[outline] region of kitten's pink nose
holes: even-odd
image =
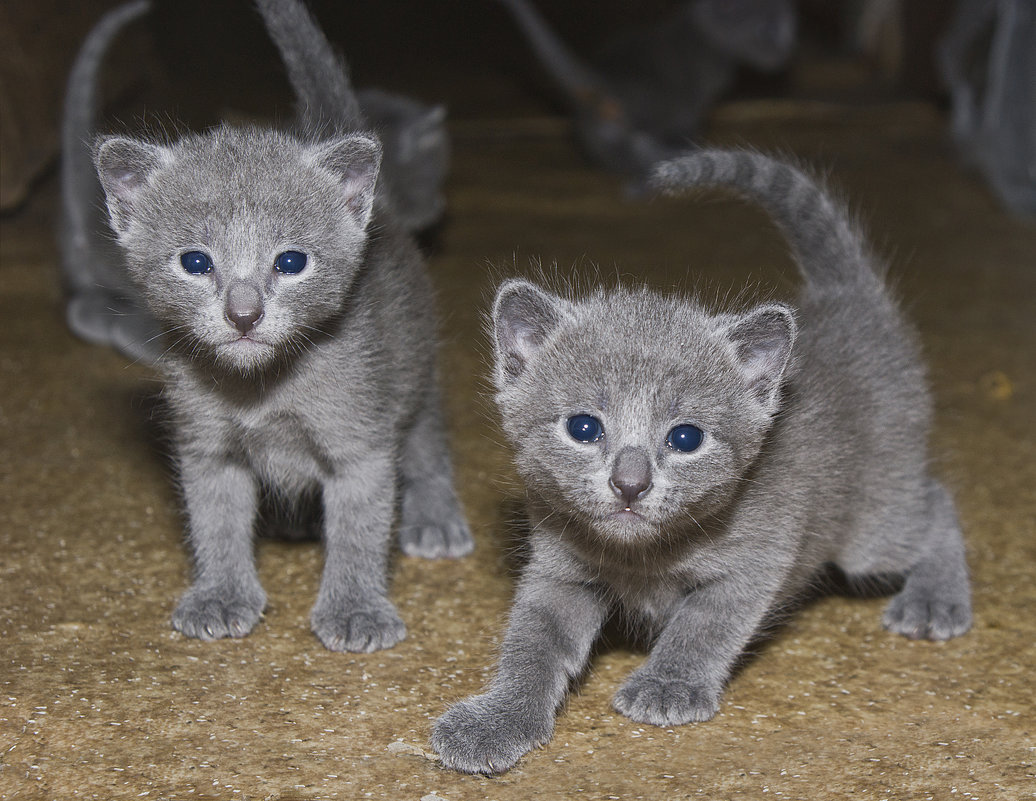
[[[262,317],[264,313],[262,299],[257,287],[247,281],[234,281],[228,288],[226,297],[225,314],[229,322],[233,325],[243,334],[247,334]]]
[[[635,501],[643,497],[652,487],[650,460],[646,452],[642,449],[627,446],[621,450],[616,458],[609,484],[615,494],[623,500],[627,508]]]

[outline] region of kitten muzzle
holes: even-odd
[[[264,316],[264,308],[261,295],[258,288],[250,282],[244,281],[234,281],[228,287],[225,304],[225,315],[228,321],[243,335],[247,335]]]
[[[625,503],[623,512],[633,512],[633,504],[645,496],[652,489],[652,476],[650,458],[643,449],[627,446],[621,450],[616,458],[609,481],[610,489]]]

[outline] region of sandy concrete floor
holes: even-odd
[[[974,576],[975,628],[946,644],[908,641],[881,630],[882,599],[823,598],[803,609],[734,677],[715,720],[668,730],[632,723],[610,709],[609,698],[644,655],[616,645],[603,650],[559,717],[555,739],[501,778],[468,777],[444,771],[427,751],[430,725],[448,703],[479,688],[486,677],[513,587],[506,524],[519,491],[488,400],[481,316],[495,277],[523,271],[532,256],[584,273],[643,277],[654,286],[701,285],[711,291],[753,283],[784,293],[795,279],[778,237],[758,211],[729,202],[624,202],[617,181],[583,166],[557,119],[469,120],[455,124],[455,166],[449,189],[450,214],[431,259],[444,322],[442,360],[460,493],[476,535],[476,553],[457,563],[398,558],[392,593],[411,634],[395,649],[371,655],[329,654],[310,633],[306,622],[322,563],[318,544],[263,541],[257,551],[270,605],[262,624],[246,639],[203,644],[172,632],[168,617],[190,574],[173,478],[153,416],[157,382],[147,370],[71,338],[62,323],[52,230],[53,181],[17,216],[3,220],[0,283],[0,799],[449,799],[875,799],[1017,799],[1033,797],[1036,519],[1034,436],[1036,405],[1036,227],[1003,214],[979,182],[956,167],[937,112],[924,105],[896,104],[861,108],[763,103],[726,106],[718,115],[712,139],[790,151],[823,166],[848,194],[884,253],[926,345],[937,402],[936,470],[956,492]]]

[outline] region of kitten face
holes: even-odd
[[[168,146],[114,138],[100,142],[95,158],[106,193],[112,224],[126,253],[131,275],[151,309],[168,333],[171,345],[230,369],[247,373],[304,347],[319,335],[341,309],[362,257],[380,155],[378,143],[363,137],[348,137],[314,146],[271,131],[222,129]]]
[[[696,521],[723,507],[731,498],[760,449],[777,407],[771,396],[773,382],[760,387],[758,371],[746,359],[737,330],[744,320],[772,314],[778,325],[766,329],[773,337],[765,370],[779,386],[795,333],[789,312],[771,306],[740,316],[712,316],[690,303],[643,292],[617,291],[572,304],[519,281],[503,286],[495,310],[498,399],[506,431],[516,446],[516,463],[523,478],[559,510],[584,522],[606,539],[631,542],[696,534]]]

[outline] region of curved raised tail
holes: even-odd
[[[301,0],[254,0],[270,36],[281,55],[296,99],[298,120],[306,129],[317,129],[329,125],[342,133],[365,129],[367,125],[356,94],[353,89],[345,61],[337,54],[313,16]]]
[[[766,210],[786,238],[807,282],[818,287],[836,285],[873,283],[878,276],[874,263],[861,234],[852,222],[845,206],[836,200],[816,181],[796,166],[752,151],[740,150],[707,149],[693,152],[658,164],[653,168],[649,183],[651,187],[670,195],[681,194],[693,189],[714,186],[726,187],[756,202]]]
[[[92,155],[91,142],[95,129],[98,104],[97,80],[100,66],[112,42],[125,27],[151,9],[150,0],[132,0],[106,13],[90,31],[78,52],[67,80],[62,119],[62,157],[60,177],[63,224],[62,240],[66,279],[73,287],[93,288],[100,282],[99,277],[80,267],[85,261],[95,261],[95,219],[99,186]]]

